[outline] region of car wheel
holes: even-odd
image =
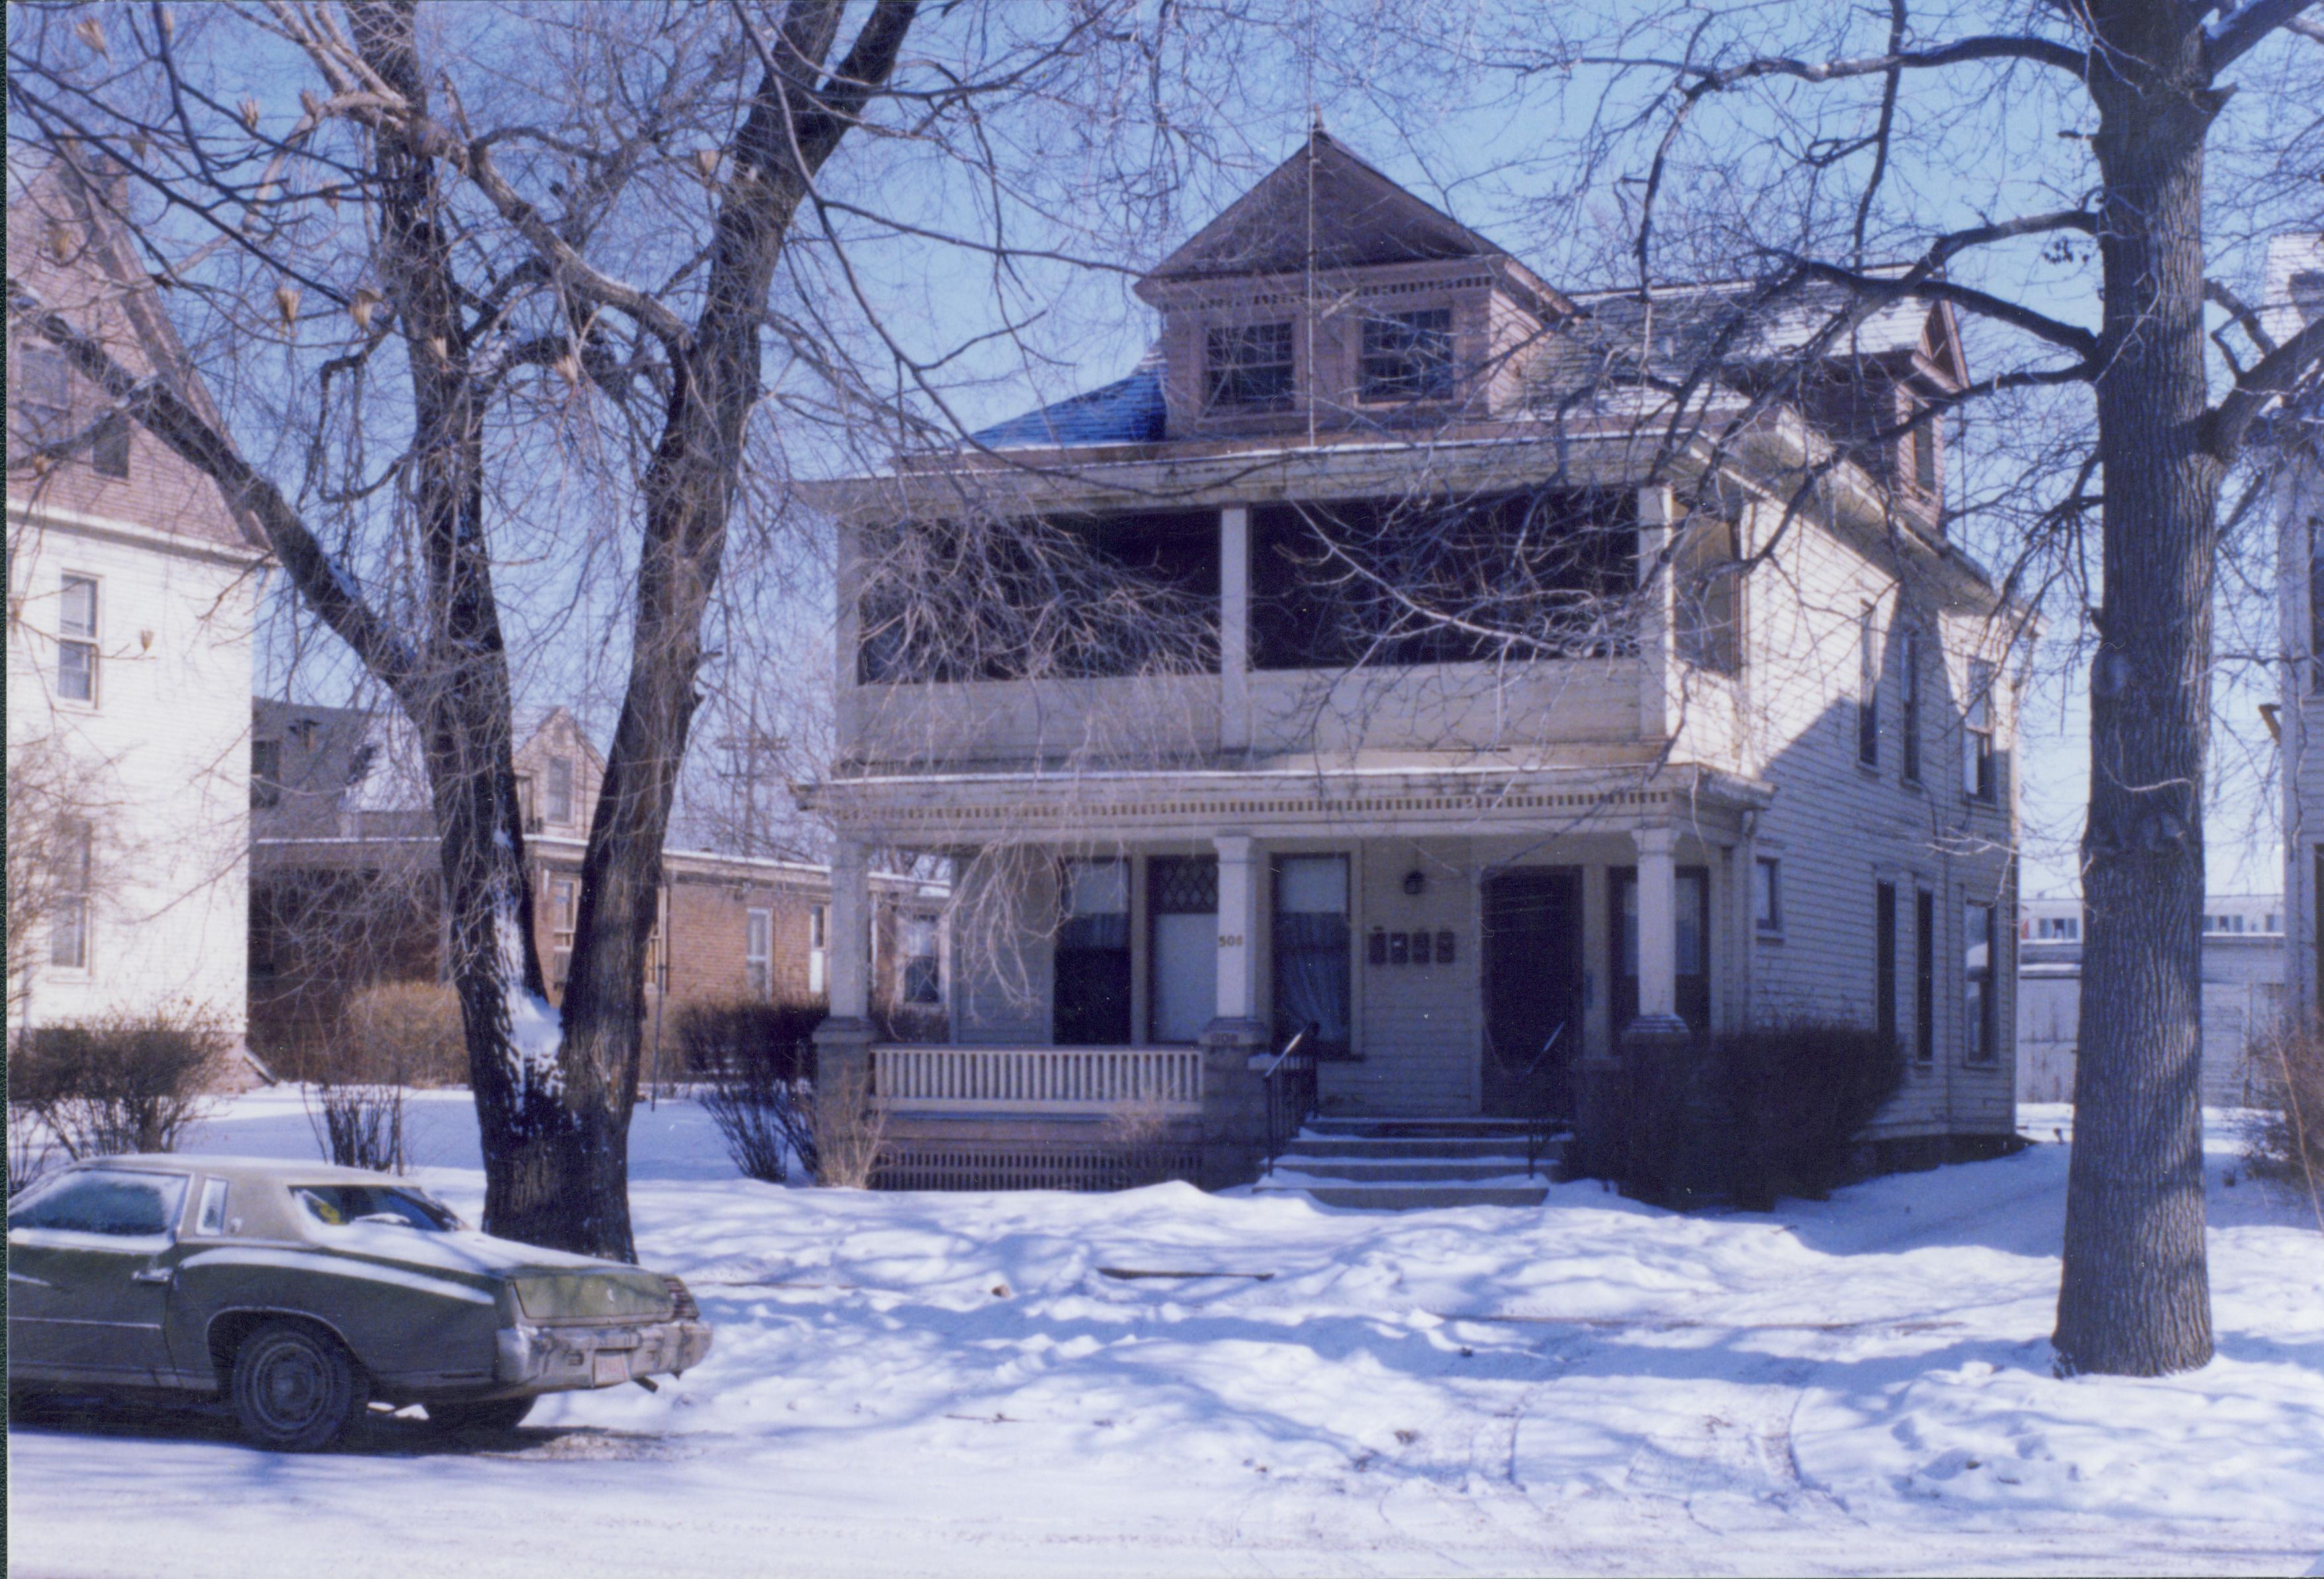
[[[257,1445],[279,1451],[305,1452],[322,1450],[337,1442],[365,1408],[367,1390],[355,1365],[338,1345],[306,1327],[278,1322],[258,1329],[236,1351],[232,1375],[232,1400],[244,1433]]]
[[[461,1437],[490,1437],[512,1431],[528,1417],[537,1400],[530,1395],[512,1399],[459,1402],[432,1402],[425,1405],[429,1426],[440,1435]]]

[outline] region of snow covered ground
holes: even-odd
[[[2034,1146],[2014,1159],[1880,1180],[1770,1214],[1673,1216],[1582,1184],[1556,1188],[1545,1207],[1368,1215],[1164,1186],[1120,1195],[866,1195],[770,1187],[734,1178],[698,1109],[672,1103],[637,1116],[634,1206],[647,1262],[687,1277],[718,1330],[711,1360],[655,1397],[632,1387],[552,1400],[503,1451],[439,1450],[389,1422],[358,1452],[295,1459],[246,1450],[214,1418],[127,1411],[9,1431],[9,1567],[20,1575],[560,1574],[1738,1572],[2324,1572],[2324,1239],[2306,1203],[2224,1182],[2237,1161],[2225,1128],[2214,1135],[2209,1199],[2219,1357],[2202,1372],[2160,1381],[2054,1380],[2047,1371],[2065,1175],[2064,1110],[2027,1109]],[[471,1213],[482,1191],[464,1096],[422,1097],[417,1143],[427,1183]],[[295,1095],[237,1100],[202,1138],[208,1150],[310,1156],[313,1144]],[[1214,1274],[1120,1280],[1102,1268]]]

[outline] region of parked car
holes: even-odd
[[[77,1163],[42,1181],[9,1204],[8,1382],[13,1391],[35,1387],[169,1390],[229,1398],[246,1435],[269,1448],[311,1451],[335,1443],[371,1401],[424,1405],[430,1423],[455,1433],[513,1428],[542,1392],[605,1387],[691,1369],[709,1352],[713,1335],[681,1281],[629,1265],[549,1251],[475,1232],[419,1187],[387,1174],[322,1165],[184,1155],[131,1155]]]

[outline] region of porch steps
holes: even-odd
[[[1304,1193],[1321,1205],[1360,1209],[1397,1210],[1476,1206],[1537,1206],[1545,1198],[1548,1175],[1563,1155],[1563,1141],[1553,1138],[1539,1161],[1540,1173],[1528,1174],[1526,1152],[1526,1126],[1521,1120],[1319,1117],[1310,1121],[1254,1189],[1255,1194]]]

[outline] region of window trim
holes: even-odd
[[[1962,908],[1963,935],[1961,940],[1963,1023],[1960,1040],[1963,1066],[1981,1069],[1997,1066],[1999,1060],[1997,1039],[1998,959],[1997,905],[1964,897]],[[1971,964],[1971,913],[1983,912],[1985,961],[1981,967]],[[1980,988],[1974,1011],[1969,1005],[1969,987],[1974,985]]]
[[[1396,312],[1368,308],[1361,315],[1357,350],[1357,397],[1360,403],[1380,406],[1408,406],[1452,401],[1457,393],[1455,334],[1452,308],[1449,305]],[[1376,339],[1385,342],[1391,328],[1403,332],[1400,344],[1375,344]],[[1401,363],[1401,371],[1389,371],[1391,365]]]
[[[58,701],[80,711],[99,711],[103,701],[102,655],[101,648],[104,612],[103,578],[91,573],[66,569],[60,573],[56,645],[55,694]],[[69,694],[65,686],[65,655],[69,649],[85,654],[87,696]],[[68,627],[67,601],[76,588],[88,588],[89,614],[85,630]]]
[[[1295,409],[1299,388],[1298,333],[1295,319],[1268,319],[1246,322],[1213,323],[1204,326],[1203,369],[1203,409],[1205,415],[1282,412]],[[1261,336],[1271,341],[1279,330],[1283,344],[1283,356],[1277,361],[1272,345],[1259,346]],[[1268,372],[1267,389],[1258,390],[1258,373]],[[1252,353],[1262,348],[1268,353],[1267,361],[1255,360]],[[1280,369],[1280,388],[1275,388],[1275,370]]]
[[[745,990],[760,999],[772,997],[772,943],[773,922],[771,907],[750,906],[745,909],[744,969]]]
[[[1755,933],[1762,937],[1780,937],[1784,932],[1781,857],[1757,854],[1755,858],[1752,897]]]
[[[67,815],[59,819],[54,826],[60,841],[69,840],[72,848],[57,849],[51,879],[55,885],[46,919],[49,939],[49,969],[74,977],[86,977],[93,968],[95,825],[86,818]],[[64,940],[68,916],[74,945],[73,957],[60,958],[58,951]]]

